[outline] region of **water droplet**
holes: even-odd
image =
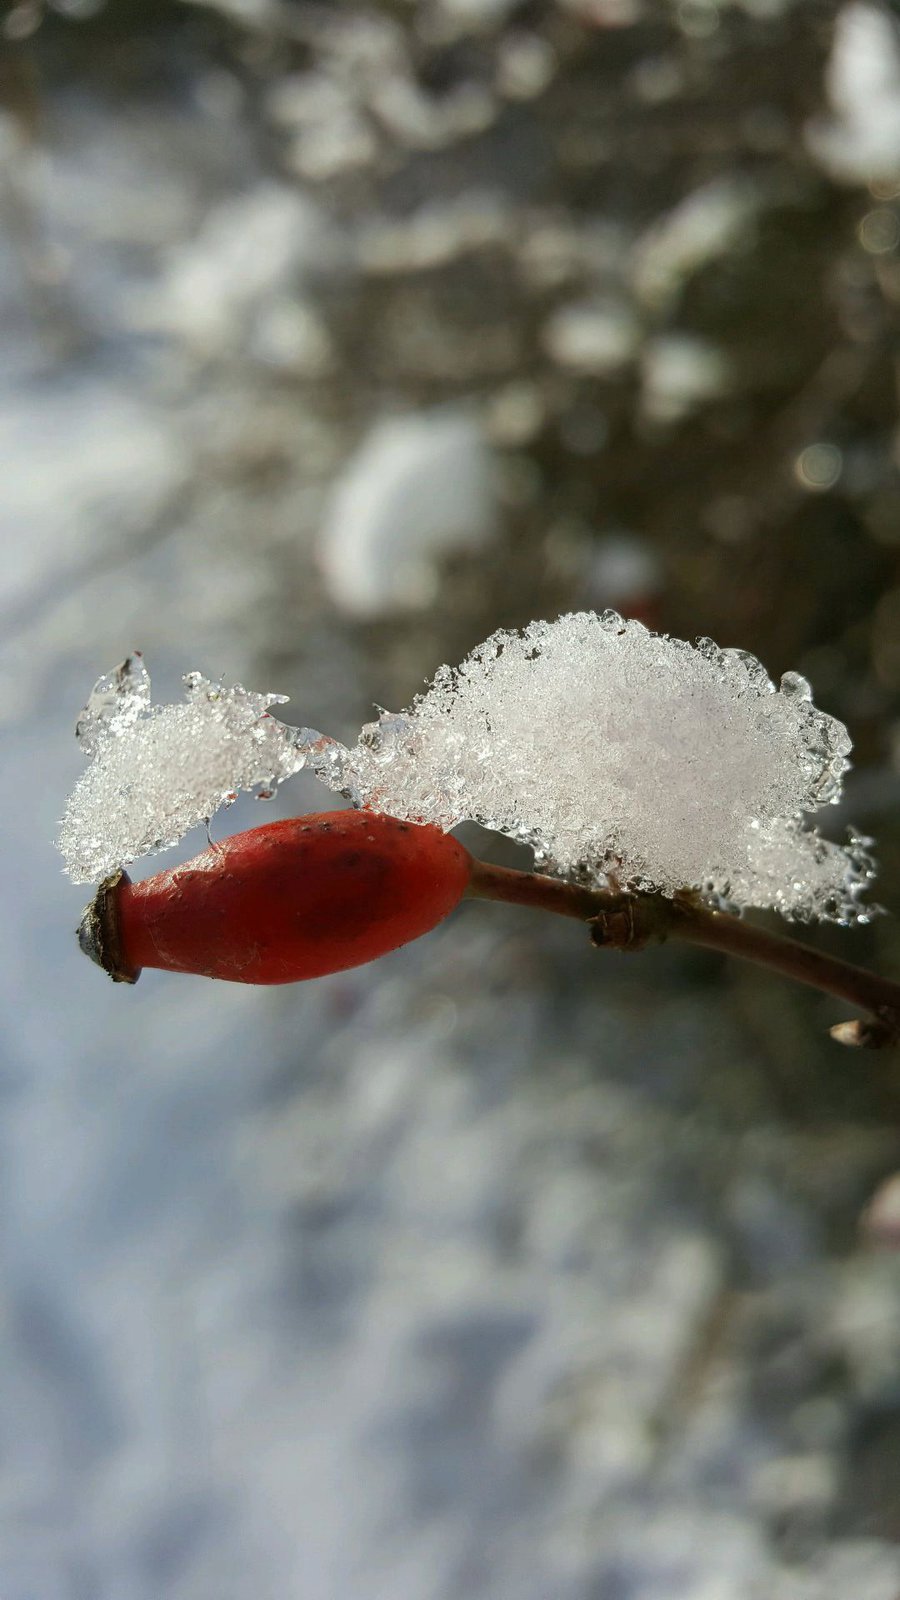
[[[609,608],[601,613],[599,618],[600,624],[606,631],[616,632],[624,626],[624,622],[622,616],[615,609]]]
[[[780,691],[787,699],[812,702],[812,690],[808,681],[801,675],[795,672],[787,672],[782,675],[780,682]]]

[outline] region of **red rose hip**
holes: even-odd
[[[456,906],[468,886],[473,861],[463,846],[439,829],[365,811],[339,811],[278,821],[231,837],[188,862],[136,884],[122,871],[102,883],[78,930],[81,947],[117,981],[134,983],[145,966],[253,984],[280,984],[312,978],[368,962],[428,932]]]

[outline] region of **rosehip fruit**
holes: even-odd
[[[121,871],[102,883],[78,930],[81,948],[117,981],[134,983],[145,966],[253,984],[279,984],[312,978],[368,962],[430,930],[456,906],[468,886],[473,860],[460,842],[431,825],[416,825],[367,811],[341,811],[277,821],[228,838],[187,863],[135,884]]]

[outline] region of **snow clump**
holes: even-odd
[[[860,922],[872,914],[859,899],[875,873],[864,840],[853,835],[844,847],[821,838],[807,816],[839,798],[851,744],[844,725],[814,707],[808,683],[788,672],[777,688],[754,656],[702,639],[694,647],[609,611],[579,613],[493,635],[455,668],[444,666],[405,714],[382,713],[351,750],[309,729],[289,729],[267,713],[278,697],[218,688],[190,674],[188,706],[103,710],[94,763],[69,801],[61,842],[70,874],[84,882],[147,850],[172,842],[235,789],[281,780],[305,765],[357,805],[447,830],[470,818],[533,847],[538,869],[583,883],[673,895],[690,887],[717,904],[773,907],[789,918]],[[91,699],[111,693],[106,678]]]
[[[137,653],[112,672],[99,679],[76,725],[76,738],[92,760],[68,799],[58,843],[74,882],[99,881],[124,864],[144,854],[175,845],[192,826],[208,819],[241,790],[260,786],[264,791],[303,767],[307,757],[296,749],[296,732],[267,714],[270,705],[285,702],[285,696],[253,693],[237,684],[227,691],[196,672],[185,675],[186,699],[182,704],[151,707],[149,673]]]
[[[532,846],[540,869],[581,881],[673,895],[687,886],[737,906],[769,906],[798,919],[866,920],[858,897],[873,873],[863,840],[853,839],[846,848],[824,841],[804,816],[839,798],[851,742],[844,725],[814,707],[808,682],[795,673],[786,673],[777,689],[754,656],[703,639],[694,647],[609,612],[582,612],[492,636],[455,669],[444,667],[403,717],[384,715],[364,731],[346,766],[354,799],[376,809],[449,828],[469,817]]]

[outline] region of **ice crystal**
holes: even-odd
[[[806,680],[789,672],[777,689],[755,657],[702,640],[694,647],[607,612],[575,614],[492,636],[455,669],[444,667],[404,716],[383,716],[364,731],[341,778],[363,805],[449,828],[470,817],[533,846],[541,869],[599,884],[610,882],[671,895],[687,885],[737,906],[773,906],[789,917],[858,921],[867,915],[858,898],[874,873],[863,841],[853,837],[845,847],[826,842],[804,818],[839,797],[851,742],[843,725],[815,708]]]
[[[844,847],[821,838],[808,815],[838,799],[851,745],[844,725],[814,707],[807,681],[789,672],[777,688],[755,657],[702,639],[694,647],[611,613],[582,612],[492,635],[456,668],[443,667],[405,714],[380,713],[351,750],[308,729],[291,729],[267,713],[281,697],[223,688],[191,673],[186,704],[150,709],[147,673],[134,660],[98,683],[79,725],[79,737],[94,760],[70,800],[60,842],[73,878],[99,877],[126,859],[173,842],[237,789],[278,783],[305,765],[358,805],[448,829],[470,818],[532,846],[540,869],[584,882],[674,894],[688,886],[721,903],[775,907],[787,917],[855,922],[870,915],[859,898],[874,874],[867,841],[853,835]]]
[[[175,844],[191,826],[208,818],[240,789],[266,788],[295,773],[309,758],[303,734],[270,717],[268,707],[284,701],[285,696],[253,693],[238,685],[227,690],[194,671],[185,676],[186,696],[183,703],[151,707],[149,675],[139,655],[133,655],[112,673],[99,679],[77,723],[76,735],[91,764],[76,785],[65,810],[59,841],[69,875],[77,882],[96,881],[137,856]]]

